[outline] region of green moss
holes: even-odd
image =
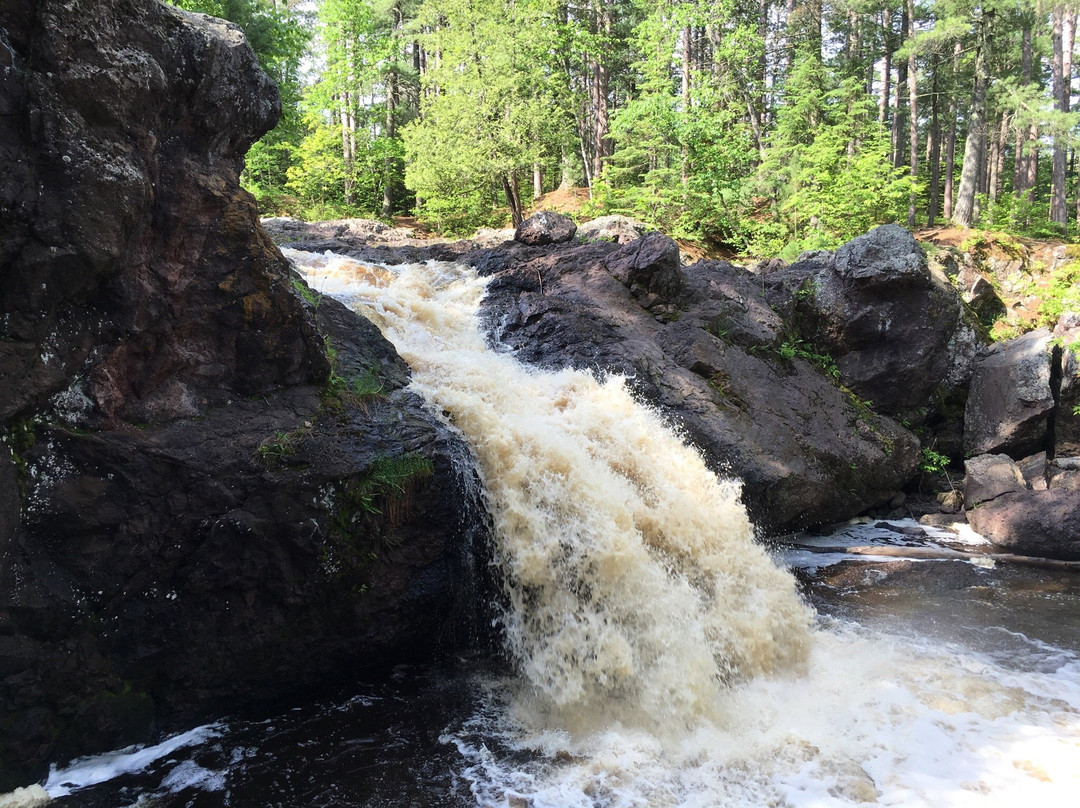
[[[795,338],[782,341],[777,350],[778,355],[787,362],[797,358],[803,359],[815,365],[833,380],[839,380],[840,372],[833,357],[827,354],[816,352],[811,345],[804,340]]]
[[[282,461],[295,454],[300,444],[311,432],[310,424],[306,421],[303,426],[291,431],[275,431],[273,436],[263,441],[256,450],[256,454],[263,460],[275,460]]]
[[[336,412],[342,412],[347,405],[363,408],[370,402],[383,397],[385,392],[385,383],[375,368],[367,368],[358,373],[350,373],[342,374],[339,370],[338,354],[329,337],[325,337],[324,341],[327,357],[331,366],[331,371],[321,394],[323,408]]]
[[[296,278],[292,278],[292,287],[303,300],[317,310],[322,300],[322,295],[309,287],[306,282]]]
[[[406,519],[411,508],[413,496],[434,473],[434,464],[430,459],[419,454],[412,453],[394,457],[378,457],[361,477],[337,488],[334,493],[334,507],[328,541],[321,550],[324,567],[338,577],[363,578],[385,548],[397,546],[400,542],[393,531]],[[356,585],[358,592],[366,591],[368,583],[362,582]]]
[[[819,281],[815,278],[808,278],[793,292],[793,297],[797,304],[802,303],[809,303],[815,300],[821,289]]]
[[[28,454],[36,443],[36,431],[37,421],[31,418],[14,420],[4,429],[0,433],[0,441],[6,443],[10,449],[15,470],[15,479],[22,499],[25,504],[28,491]]]

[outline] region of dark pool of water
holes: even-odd
[[[464,764],[455,745],[443,739],[446,732],[460,733],[463,724],[481,708],[476,678],[495,667],[491,660],[473,660],[452,666],[401,668],[385,681],[363,685],[338,700],[301,706],[264,721],[222,721],[212,730],[213,737],[167,754],[139,771],[80,788],[54,801],[57,808],[183,807],[252,806],[372,808],[453,808],[476,805],[468,781],[459,776]],[[987,653],[1007,667],[1029,668],[1060,664],[1059,654],[1080,654],[1080,573],[1001,564],[988,568],[962,561],[852,560],[794,569],[805,597],[823,615],[837,617],[894,634],[928,637]]]
[[[227,806],[379,808],[383,807],[450,808],[474,804],[466,784],[454,774],[461,763],[455,747],[439,740],[445,728],[458,725],[476,709],[470,664],[448,669],[413,667],[400,669],[386,681],[360,687],[355,696],[298,707],[264,721],[223,721],[211,728],[211,739],[176,750],[135,773],[121,774],[101,783],[81,788],[50,803],[58,808],[116,808],[134,805],[159,808],[212,808]],[[103,767],[116,764],[103,760]]]

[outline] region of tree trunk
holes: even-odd
[[[1052,67],[1053,92],[1057,109],[1062,112],[1068,112],[1070,91],[1069,80],[1071,69],[1071,15],[1063,6],[1053,9],[1052,46],[1053,50]],[[1056,136],[1054,145],[1051,184],[1050,221],[1067,227],[1068,215],[1066,200],[1067,148],[1063,138]],[[1065,68],[1068,61],[1069,69]]]
[[[989,83],[988,58],[987,53],[990,44],[991,28],[995,14],[992,10],[985,10],[977,25],[977,40],[974,73],[974,84],[968,131],[966,138],[960,185],[952,218],[957,226],[968,227],[974,222],[976,210],[975,199],[985,146],[986,126],[986,96]]]
[[[524,220],[522,205],[520,199],[520,193],[517,178],[515,174],[511,173],[502,175],[502,183],[506,201],[511,211],[512,223],[515,228],[519,226]]]
[[[897,77],[895,109],[891,130],[892,155],[894,168],[900,168],[906,164],[905,145],[905,134],[906,122],[905,101],[908,94],[908,80],[910,60],[898,61],[897,68]],[[901,18],[901,37],[906,36],[909,25],[909,16],[907,4],[905,0]]]
[[[392,69],[386,79],[386,103],[385,134],[387,138],[392,139],[396,137],[396,126],[395,113],[398,84],[396,72]],[[394,158],[388,155],[384,160],[384,177],[382,211],[382,215],[388,219],[392,214],[394,207]]]
[[[1037,169],[1037,145],[1038,131],[1037,124],[1032,122],[1024,132],[1024,127],[1018,127],[1016,134],[1013,191],[1018,195],[1029,195],[1035,184],[1035,176],[1032,170],[1033,164]],[[1021,73],[1020,77],[1022,86],[1030,85],[1032,78],[1033,56],[1032,31],[1033,27],[1032,20],[1026,18],[1022,34],[1021,61]]]
[[[754,60],[753,82],[743,90],[751,100],[749,107],[751,111],[752,125],[758,145],[759,160],[763,160],[764,155],[763,140],[761,133],[766,127],[770,111],[768,92],[770,86],[775,87],[779,78],[778,74],[773,75],[771,85],[769,80],[767,50],[770,24],[771,0],[757,0],[757,10],[756,33],[761,44]]]
[[[342,150],[344,171],[343,196],[345,205],[351,205],[353,201],[353,167],[351,153],[349,147],[349,135],[346,93],[341,93],[339,97],[339,114],[342,142]]]
[[[682,30],[682,80],[681,85],[682,113],[688,120],[690,115],[690,102],[692,51],[692,32],[690,26],[685,26]],[[681,147],[681,181],[684,188],[688,185],[689,177],[689,157],[687,145],[684,138]]]
[[[541,165],[538,162],[533,165],[533,194],[534,200],[543,195],[543,173]]]
[[[601,175],[604,157],[608,156],[609,110],[608,96],[610,79],[608,66],[604,58],[598,54],[593,57],[591,66],[592,78],[593,145],[592,174],[594,181]],[[610,37],[612,30],[612,12],[610,4],[611,0],[598,0],[595,16],[596,31]]]
[[[585,109],[578,123],[579,135],[578,139],[579,143],[579,149],[582,161],[582,170],[591,198],[593,197],[595,179],[592,173],[591,168],[592,163],[589,156],[588,149],[589,143],[591,142],[588,115]]]
[[[950,97],[948,111],[948,131],[946,147],[946,173],[944,187],[943,216],[947,221],[952,219],[954,196],[955,166],[955,153],[957,129],[956,125],[958,105],[955,92]],[[958,69],[961,45],[958,41],[954,46],[952,73],[954,78]]]
[[[991,201],[995,202],[999,199],[1003,181],[1005,155],[1010,125],[1010,119],[1008,113],[1002,113],[1000,125],[996,131],[991,153],[990,166],[989,164],[990,178],[988,184],[988,194]]]
[[[891,10],[887,8],[882,10],[883,46],[881,85],[879,100],[879,123],[883,125],[889,120],[888,115],[890,103],[892,47],[892,25]]]
[[[909,156],[910,176],[912,187],[909,196],[909,206],[907,220],[907,225],[910,229],[915,227],[916,208],[916,196],[915,185],[918,179],[918,124],[917,101],[917,74],[916,59],[914,47],[915,25],[914,0],[905,0],[905,15],[907,20],[906,33],[909,41],[912,45],[907,64],[909,100]]]
[[[931,124],[928,140],[929,153],[928,162],[931,174],[930,179],[930,188],[927,218],[927,225],[931,227],[935,224],[940,202],[940,170],[941,148],[941,129],[939,113],[938,78],[939,59],[935,55],[932,67]]]

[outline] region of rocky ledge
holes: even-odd
[[[392,264],[430,259],[463,261],[491,279],[481,313],[492,343],[512,350],[521,361],[549,368],[572,367],[625,375],[640,398],[659,408],[701,450],[716,472],[743,480],[746,501],[761,527],[775,533],[842,519],[897,500],[918,466],[920,440],[881,409],[846,386],[857,384],[836,358],[816,351],[789,310],[807,305],[804,280],[816,270],[821,297],[869,309],[864,285],[852,286],[833,269],[831,253],[773,274],[753,273],[727,262],[705,261],[683,267],[676,243],[660,233],[641,233],[632,226],[612,227],[610,238],[588,230],[575,241],[572,224],[551,213],[526,221],[516,238],[488,248],[467,241],[426,246],[375,244],[370,237],[342,235],[328,244],[324,227],[292,231],[288,246],[317,251],[330,248],[359,259]],[[897,228],[883,228],[844,250],[899,252],[908,269],[892,278],[884,267],[871,284],[879,299],[900,290],[919,303],[932,291],[952,319],[952,327],[929,329],[917,349],[906,348],[911,329],[880,335],[875,350],[933,351],[944,356],[932,371],[942,385],[962,362],[955,333],[964,326],[963,309],[955,292],[940,288],[910,234]],[[910,366],[906,372],[914,378],[921,370]]]
[[[1037,331],[1006,343],[990,344],[957,287],[932,264],[907,230],[886,225],[833,251],[808,252],[791,265],[772,260],[748,269],[712,260],[683,265],[674,241],[630,223],[604,222],[604,228],[578,228],[549,213],[529,219],[516,233],[502,231],[497,243],[394,243],[353,226],[327,241],[328,225],[298,225],[278,236],[305,250],[334,249],[360,259],[390,264],[430,259],[463,261],[492,279],[482,311],[491,343],[513,350],[520,360],[551,368],[570,366],[626,375],[640,397],[662,410],[703,452],[715,471],[743,479],[745,498],[759,524],[772,535],[840,520],[871,510],[878,515],[926,517],[931,522],[969,519],[1003,550],[1057,558],[1080,558],[1073,531],[1080,504],[1061,491],[1076,488],[1072,471],[1080,426],[1076,344],[1080,331],[1076,313],[1066,313],[1054,334]],[[1027,469],[1041,461],[1043,471],[998,501],[973,492],[964,508],[964,486],[980,491],[979,474],[943,475],[935,482],[948,489],[935,502],[922,494],[921,469],[987,452],[1001,452]]]

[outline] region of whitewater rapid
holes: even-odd
[[[819,806],[865,804],[925,806],[1075,805],[1080,788],[1080,663],[1073,652],[1022,639],[1020,658],[1005,659],[916,636],[892,636],[837,619],[817,619],[797,595],[794,580],[757,545],[735,481],[719,479],[656,413],[634,401],[622,378],[531,369],[487,345],[476,315],[486,285],[470,269],[449,263],[374,268],[337,256],[288,252],[314,289],[341,299],[376,322],[413,369],[413,388],[467,437],[476,455],[496,526],[495,554],[507,604],[500,623],[518,675],[512,680],[487,682],[486,707],[443,739],[461,751],[462,772],[480,806]]]

